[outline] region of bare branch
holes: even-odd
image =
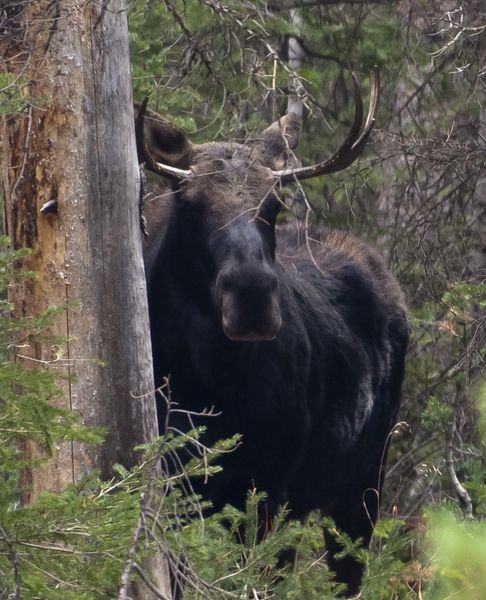
[[[129,582],[130,573],[134,564],[138,541],[144,522],[144,517],[142,509],[144,497],[142,493],[141,500],[141,510],[134,530],[129,549],[127,561],[121,577],[121,586],[119,591],[118,600],[128,600]]]
[[[453,422],[450,428],[446,441],[446,452],[445,454],[446,464],[451,483],[456,494],[464,514],[467,519],[473,519],[473,507],[471,497],[460,481],[456,473],[453,452],[453,441],[455,430],[455,423]]]
[[[155,595],[159,600],[172,600],[168,596],[164,594],[154,586],[154,585],[150,580],[144,571],[137,562],[133,562],[133,570],[137,572],[137,573],[142,579],[147,586]]]

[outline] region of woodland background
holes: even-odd
[[[136,0],[127,3],[134,99],[151,92],[150,106],[189,132],[193,142],[232,138],[239,141],[285,112],[291,77],[285,51],[288,35],[299,35],[306,53],[299,71],[307,113],[298,155],[306,165],[319,161],[336,150],[352,120],[351,72],[356,72],[367,98],[367,73],[377,64],[382,88],[376,127],[363,157],[345,172],[312,180],[288,192],[295,214],[283,218],[304,218],[351,231],[378,247],[402,285],[410,311],[411,338],[400,420],[393,433],[380,518],[371,553],[362,553],[368,567],[363,598],[480,598],[486,584],[486,389],[484,385],[486,306],[486,10],[481,0],[458,1],[339,2],[322,1]],[[321,539],[315,522],[289,527],[279,520],[272,535],[258,547],[251,530],[258,498],[250,497],[247,514],[225,512],[235,531],[242,521],[247,524],[247,536],[238,545],[216,517],[202,524],[198,502],[191,497],[185,473],[172,481],[147,475],[147,466],[185,441],[175,438],[146,445],[144,463],[130,470],[119,466],[109,483],[92,474],[62,494],[46,494],[30,506],[19,507],[19,473],[27,460],[18,450],[20,442],[34,438],[53,454],[58,440],[100,441],[103,432],[82,427],[74,417],[48,405],[58,392],[59,371],[45,364],[35,371],[10,360],[23,346],[42,338],[44,325],[63,311],[58,307],[28,320],[8,318],[13,308],[6,294],[19,278],[32,277],[17,267],[25,251],[10,249],[6,240],[1,259],[0,405],[0,598],[129,598],[125,579],[130,576],[146,578],[142,560],[155,542],[177,567],[185,556],[184,576],[188,598],[334,598],[336,591],[321,560],[314,558]],[[33,105],[24,92],[25,81],[0,66],[0,116],[27,113]],[[275,564],[279,550],[297,539],[302,556],[295,573],[282,573]],[[8,35],[24,2],[0,3],[0,34]],[[154,487],[163,492],[154,517],[143,500]],[[48,107],[48,98],[37,98],[38,105]],[[190,468],[199,473],[204,467],[196,463]],[[152,517],[150,529],[140,524]]]

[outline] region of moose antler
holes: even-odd
[[[136,118],[135,127],[137,148],[140,161],[146,163],[149,169],[158,174],[169,178],[175,182],[180,182],[189,179],[193,175],[192,171],[178,168],[165,164],[157,162],[150,153],[145,139],[144,128],[144,120],[149,97],[147,94],[142,102]]]
[[[308,167],[292,168],[272,172],[273,177],[283,184],[291,183],[296,180],[301,180],[325,174],[333,173],[344,169],[350,165],[361,153],[369,137],[374,126],[379,93],[379,74],[376,68],[370,72],[370,100],[368,114],[364,127],[362,129],[363,113],[363,104],[360,86],[356,76],[352,74],[354,87],[355,103],[355,114],[351,130],[343,143],[332,157],[322,162]]]

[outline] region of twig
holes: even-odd
[[[133,562],[133,570],[137,572],[137,573],[142,579],[147,586],[155,595],[158,599],[163,600],[171,600],[170,598],[158,590],[150,580],[145,573],[138,563]]]
[[[144,516],[142,508],[141,508],[138,520],[134,531],[128,553],[128,556],[126,564],[122,574],[121,581],[122,584],[119,591],[118,600],[128,600],[129,577],[135,561],[135,557],[138,541],[144,520]],[[141,507],[143,506],[143,501],[144,495],[142,492],[141,499]]]
[[[460,504],[465,517],[468,519],[473,519],[473,507],[471,497],[460,481],[455,470],[453,454],[453,440],[455,429],[455,425],[453,421],[446,442],[446,464],[451,482]]]

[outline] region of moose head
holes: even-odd
[[[370,74],[371,94],[367,118],[363,124],[363,104],[359,83],[353,74],[355,113],[351,128],[343,143],[331,158],[312,166],[291,168],[286,165],[299,140],[302,118],[295,112],[289,112],[267,128],[258,136],[244,144],[229,142],[211,142],[197,145],[190,142],[181,130],[156,113],[147,110],[147,98],[137,108],[136,133],[139,158],[150,170],[164,178],[170,184],[172,211],[162,245],[172,248],[173,276],[209,317],[217,318],[226,337],[234,341],[269,341],[278,334],[282,321],[282,310],[279,292],[278,262],[276,258],[276,221],[279,211],[285,206],[278,196],[279,186],[308,178],[339,171],[350,165],[361,153],[374,126],[379,86],[378,72]]]

